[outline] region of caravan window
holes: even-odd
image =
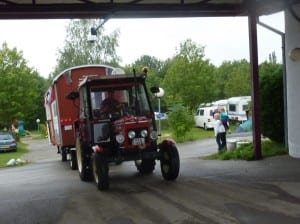
[[[234,111],[235,113],[236,109],[236,105],[234,104],[229,104],[229,111]]]
[[[248,110],[248,105],[243,105],[242,108],[243,112],[244,111]]]

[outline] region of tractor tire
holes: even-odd
[[[76,170],[78,168],[77,163],[76,151],[75,150],[71,150],[70,153],[70,159],[69,163],[72,170]]]
[[[63,147],[60,149],[61,154],[61,158],[62,162],[68,161],[67,160],[67,149]]]
[[[99,190],[104,191],[108,189],[109,187],[109,169],[107,160],[104,154],[96,153],[95,153],[92,160],[92,164],[93,174],[94,180],[98,189]]]
[[[174,180],[178,177],[180,166],[180,162],[178,150],[176,146],[174,145],[170,146],[165,147],[167,148],[162,148],[160,152],[161,152],[161,156],[160,160],[162,176],[163,176],[165,180]]]
[[[76,136],[76,153],[78,170],[80,178],[83,181],[91,181],[93,178],[92,171],[93,170],[89,169],[89,164],[90,162],[86,155],[86,152],[84,152],[83,147],[80,142],[80,139],[78,133]]]
[[[152,173],[155,168],[155,159],[145,159],[143,160],[136,160],[135,162],[135,166],[136,166],[138,171],[142,174],[148,174]]]

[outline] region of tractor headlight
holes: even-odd
[[[156,140],[157,138],[157,132],[153,130],[152,132],[151,130],[150,137],[152,140]]]
[[[142,136],[140,137],[146,138],[148,134],[148,131],[145,129],[143,129],[140,134]]]
[[[128,133],[128,137],[129,139],[133,139],[136,135],[134,131],[132,130],[131,129]]]
[[[116,134],[116,141],[120,144],[122,144],[123,143],[125,139],[123,135],[122,134],[118,134],[117,136]]]

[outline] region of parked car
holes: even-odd
[[[215,121],[213,117],[213,113],[215,109],[215,107],[199,107],[196,112],[195,117],[194,115],[195,126],[198,127],[206,129],[204,130],[211,129],[212,129]]]
[[[17,144],[15,139],[11,133],[7,132],[0,132],[0,152],[5,151],[16,151],[17,149]]]

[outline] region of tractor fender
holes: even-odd
[[[173,149],[175,148],[176,150],[176,142],[172,139],[166,139],[162,141],[158,146],[159,149],[162,150]]]

